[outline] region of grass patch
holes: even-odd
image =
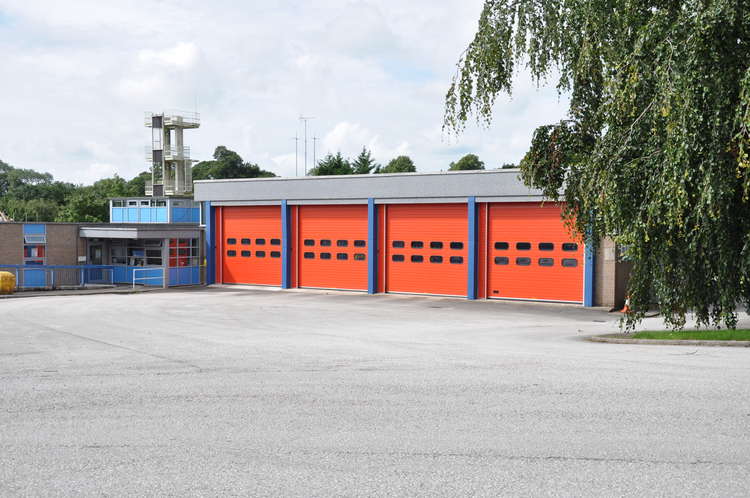
[[[710,340],[733,341],[750,341],[750,329],[739,329],[735,330],[707,330],[659,331],[646,331],[634,333],[631,338],[640,339],[673,340]]]

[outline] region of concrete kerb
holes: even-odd
[[[685,346],[727,347],[750,347],[750,341],[692,340],[669,340],[647,339],[638,339],[630,337],[624,334],[606,334],[606,335],[587,336],[585,339],[591,342],[619,344],[658,345]]]
[[[158,287],[139,287],[133,288],[129,286],[92,289],[58,290],[50,291],[22,291],[7,295],[0,295],[0,300],[4,299],[21,298],[44,297],[73,296],[91,295],[112,294],[135,294],[147,292],[173,292],[178,289],[185,290],[199,288],[206,288],[201,284],[200,286],[186,286],[177,288],[165,289]]]

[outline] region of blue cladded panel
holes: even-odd
[[[114,265],[113,279],[114,283],[128,283],[132,282],[132,276],[128,280],[128,267],[123,265]]]
[[[137,223],[138,221],[138,208],[132,207],[134,208],[126,208],[127,210],[127,220],[125,221],[132,223]]]
[[[142,223],[149,223],[152,221],[151,218],[151,208],[149,207],[142,207],[140,208],[139,209],[139,222]]]
[[[585,248],[584,271],[584,307],[594,307],[595,267],[594,261],[595,252],[592,244],[588,243]]]
[[[154,213],[153,218],[154,222],[159,223],[167,223],[168,219],[167,207],[157,207],[152,209]]]
[[[206,284],[210,285],[215,283],[215,208],[212,208],[210,202],[207,201],[203,203],[206,214],[205,224],[205,247],[206,269]]]
[[[111,222],[114,223],[122,223],[127,221],[125,215],[125,208],[116,207],[112,209],[112,217]]]
[[[169,276],[169,286],[200,285],[200,267],[196,266],[188,267],[169,268],[168,272]]]
[[[477,206],[475,197],[469,197],[468,202],[468,268],[467,299],[476,299],[477,291],[477,254],[478,242],[477,238],[478,234],[477,225]]]
[[[368,293],[373,294],[377,292],[378,271],[377,260],[377,243],[378,239],[377,208],[373,198],[369,198],[368,201]]]
[[[281,201],[282,235],[282,288],[286,289],[290,288],[291,284],[290,259],[290,214],[288,205],[286,200]]]
[[[46,224],[24,224],[23,231],[24,235],[44,235],[46,232]]]
[[[22,280],[23,284],[22,287],[27,288],[44,288],[47,284],[47,274],[45,268],[31,268],[27,266],[22,270]]]

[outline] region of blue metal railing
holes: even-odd
[[[0,271],[6,271],[14,274],[16,278],[16,289],[44,289],[81,288],[90,285],[113,285],[114,275],[114,267],[107,265],[82,265],[78,266],[56,265],[0,265]]]

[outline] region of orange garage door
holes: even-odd
[[[467,208],[465,204],[418,204],[414,205],[385,205],[385,292],[398,292],[465,296],[467,291],[468,260],[467,241],[468,231]]]
[[[367,290],[368,279],[367,252],[368,221],[367,206],[356,205],[308,206],[299,206],[299,222],[297,238],[298,274],[299,287],[325,288],[349,290]]]
[[[220,234],[222,239],[221,266],[220,277],[224,283],[233,283],[271,285],[281,285],[282,260],[281,255],[281,215],[279,206],[258,206],[244,207],[223,207]]]
[[[487,296],[491,298],[512,298],[557,301],[581,302],[583,298],[583,274],[584,248],[580,240],[574,240],[561,220],[560,207],[552,204],[508,203],[506,204],[490,204],[488,220],[488,242],[487,253],[488,283]]]

